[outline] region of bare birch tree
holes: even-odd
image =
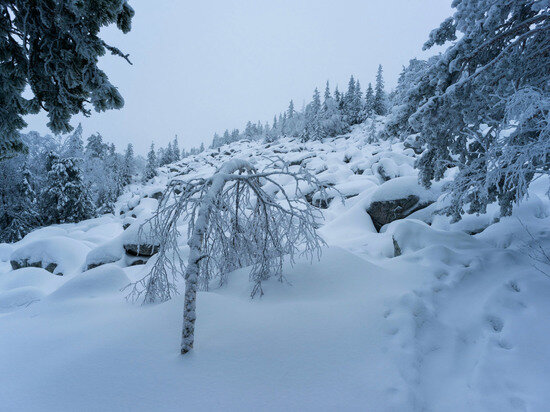
[[[286,256],[292,265],[296,256],[305,256],[310,259],[320,256],[323,241],[316,232],[316,228],[322,218],[322,213],[307,202],[305,194],[314,191],[325,192],[318,179],[303,167],[296,170],[281,160],[273,160],[263,171],[259,171],[250,163],[244,160],[234,159],[223,164],[212,177],[186,180],[173,180],[168,187],[152,220],[156,239],[160,239],[159,253],[152,272],[134,286],[133,294],[138,297],[141,293],[135,286],[140,285],[144,288],[145,302],[160,302],[170,299],[176,291],[174,274],[184,270],[185,286],[184,313],[181,348],[181,353],[185,354],[193,347],[197,289],[207,290],[214,281],[220,286],[226,282],[228,273],[238,268],[250,266],[251,296],[263,295],[262,281],[274,276],[283,281],[283,263]],[[189,255],[185,266],[179,250],[179,229],[185,222],[188,227]],[[282,184],[280,177],[285,177],[293,183]]]

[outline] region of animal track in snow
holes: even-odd
[[[522,290],[521,289],[519,286],[516,281],[510,281],[507,285],[510,290],[514,292],[518,293]]]
[[[499,333],[501,332],[504,326],[504,322],[498,317],[494,316],[489,316],[488,315],[487,320],[493,331]]]

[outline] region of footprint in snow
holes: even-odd
[[[521,289],[516,281],[510,281],[507,285],[508,289],[512,291],[513,292],[518,293],[522,290]]]
[[[436,272],[434,275],[438,280],[442,280],[446,278],[448,276],[448,272],[446,271],[438,271],[440,272]]]
[[[509,350],[513,349],[513,345],[508,341],[505,339],[499,339],[497,345],[502,349]]]
[[[487,316],[487,321],[494,332],[499,333],[501,332],[504,326],[504,323],[499,317],[495,316]]]
[[[390,336],[394,336],[399,332],[399,328],[397,327],[390,327],[386,329],[386,334]]]

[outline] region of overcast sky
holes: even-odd
[[[378,63],[382,64],[388,89],[394,86],[401,68],[413,57],[426,57],[421,48],[430,31],[451,14],[450,0],[218,0],[214,1],[150,0],[129,0],[136,13],[130,34],[124,35],[112,28],[103,31],[106,40],[129,53],[134,65],[130,66],[121,59],[109,56],[99,62],[126,100],[123,110],[92,114],[91,118],[73,117],[73,126],[82,121],[85,136],[99,131],[107,141],[114,142],[119,149],[132,141],[138,153],[144,154],[152,141],[157,145],[165,145],[177,133],[181,147],[189,148],[204,142],[209,144],[213,133],[234,128],[243,128],[247,120],[271,121],[274,114],[285,110],[289,100],[293,98],[297,108],[310,99],[315,86],[323,87],[326,80],[344,90],[351,73],[360,79],[363,88],[374,79]],[[27,116],[28,129],[46,133],[46,115]]]

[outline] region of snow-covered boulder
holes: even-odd
[[[399,176],[399,170],[397,165],[393,159],[389,158],[382,158],[378,163],[373,166],[375,172],[379,174],[383,181],[388,181]]]
[[[138,257],[150,257],[157,253],[159,249],[159,244],[137,243],[139,244],[133,243],[128,244],[124,244],[123,246],[127,254]]]
[[[128,216],[124,218],[122,224],[123,230],[129,229],[127,228],[137,219],[132,217]]]
[[[434,191],[426,189],[419,185],[415,176],[405,176],[392,179],[384,183],[374,192],[370,198],[370,203],[367,208],[367,212],[370,216],[374,225],[378,231],[385,225],[396,220],[404,218],[417,211],[430,205],[437,199],[437,195]]]
[[[120,236],[112,240],[93,249],[87,254],[86,259],[86,271],[102,265],[116,262],[120,260],[124,257],[124,249],[122,245],[121,236]]]
[[[72,238],[61,236],[53,236],[53,237],[36,240],[25,244],[13,251],[10,257],[10,264],[14,270],[27,267],[41,267],[52,273],[62,276],[64,274],[72,273],[81,268],[88,253],[91,249],[86,243]]]
[[[163,194],[163,192],[161,191],[157,191],[153,193],[152,193],[149,197],[156,200],[160,200],[162,198]]]
[[[125,230],[116,237],[96,247],[89,252],[86,257],[85,263],[86,271],[106,264],[118,262],[123,266],[130,266],[140,264],[145,264],[149,258],[158,252],[159,246],[159,242],[154,240],[151,234],[151,224],[149,220],[158,203],[157,200],[150,198],[144,198],[140,204],[133,211],[138,216],[135,218],[127,218],[123,219]]]
[[[117,294],[121,293],[120,289],[129,284],[130,281],[122,269],[114,265],[105,265],[82,273],[67,282],[50,295],[51,299],[56,300],[66,300],[88,298],[94,298],[102,296]]]
[[[158,252],[160,242],[158,240],[154,239],[151,233],[151,223],[147,219],[150,215],[146,214],[146,216],[141,215],[134,223],[132,223],[120,237],[121,244],[126,254],[132,257],[142,257],[149,258]]]
[[[36,288],[47,294],[57,289],[65,281],[63,278],[56,276],[51,276],[51,274],[44,269],[33,267],[28,267],[4,273],[0,278],[0,290],[7,290],[18,289],[26,287],[31,287]]]
[[[400,253],[409,253],[418,251],[427,248],[433,248],[438,255],[439,260],[445,261],[445,255],[448,251],[456,248],[465,249],[473,249],[481,247],[481,242],[473,237],[465,233],[439,230],[433,228],[421,221],[407,219],[394,222],[384,228],[384,232],[391,236],[394,243],[394,247],[398,245]]]

